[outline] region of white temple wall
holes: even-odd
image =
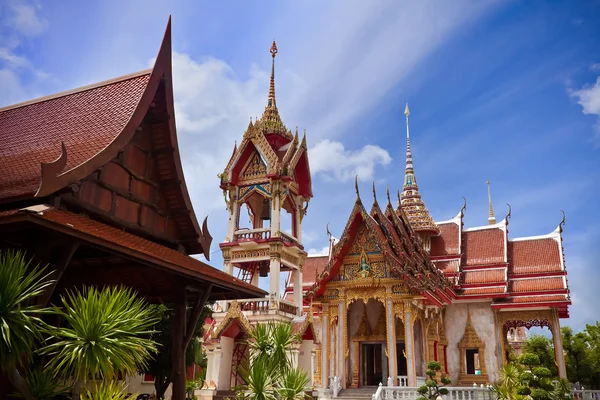
[[[233,354],[234,343],[234,339],[229,337],[222,336],[220,339],[221,348],[222,350],[220,362],[218,364],[219,371],[218,373],[219,379],[217,385],[217,390],[227,390],[230,388],[231,378],[231,366]]]
[[[307,376],[310,378],[312,375],[311,367],[312,359],[312,351],[314,347],[314,340],[303,340],[301,345],[299,348],[298,363],[298,367],[307,373]]]
[[[413,329],[414,334],[415,352],[415,359],[416,373],[418,377],[425,377],[425,362],[424,358],[423,337],[423,331],[422,324],[420,320],[416,320]]]
[[[486,371],[491,382],[490,383],[494,382],[498,377],[498,369],[497,346],[494,315],[490,303],[476,302],[478,303],[465,303],[453,304],[446,307],[445,319],[446,335],[448,341],[447,354],[448,371],[454,385],[458,382],[460,371],[460,353],[458,345],[464,334],[466,325],[468,312],[470,312],[472,323],[478,336],[485,344],[485,361]]]

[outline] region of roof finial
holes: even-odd
[[[391,201],[390,196],[389,187],[390,186],[386,185],[386,194],[388,202],[388,203],[391,207]]]
[[[360,199],[360,197],[358,185],[358,173],[355,177],[355,188],[357,196],[357,199]]]
[[[565,212],[562,210],[560,210],[562,214],[562,219],[559,224],[559,232],[562,233],[564,224],[565,224],[565,218],[566,220]]]
[[[327,236],[328,234],[329,240],[329,247],[328,258],[330,261],[332,256],[333,242],[333,236],[329,229],[329,221],[326,226]]]
[[[512,208],[511,208],[510,204],[507,203],[508,208],[508,212],[505,218],[506,221],[508,221],[508,220],[511,216],[512,212]]]
[[[488,186],[488,192],[489,210],[488,225],[492,225],[496,224],[496,220],[494,214],[492,205],[491,192],[491,184],[489,180],[487,180],[486,183]]]
[[[376,193],[375,185],[375,182],[373,179],[372,186],[374,200],[374,204],[378,203],[377,202]]]
[[[406,174],[413,173],[414,173],[413,166],[412,158],[412,154],[410,146],[409,120],[410,111],[409,110],[408,103],[406,103],[405,111],[404,113],[406,120],[406,136],[407,140],[406,161]]]
[[[276,109],[275,90],[274,64],[276,55],[278,51],[277,46],[274,39],[270,50],[272,57],[272,67],[270,80],[269,95],[268,99],[267,108],[271,108]]]

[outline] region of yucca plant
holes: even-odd
[[[32,266],[30,260],[26,259],[22,252],[9,250],[0,252],[0,364],[12,385],[25,399],[34,399],[18,369],[28,364],[30,358],[42,337],[43,325],[39,315],[51,311],[36,304],[36,298],[40,295],[53,283],[49,278],[49,273],[39,266]]]
[[[120,383],[114,380],[102,380],[102,381],[94,383],[91,387],[85,390],[85,400],[119,400],[134,399],[138,396],[128,393],[126,384],[123,382]]]
[[[146,366],[151,354],[157,352],[156,343],[146,337],[151,333],[150,329],[157,321],[157,315],[144,300],[137,297],[133,290],[119,287],[110,287],[99,290],[93,287],[84,287],[78,292],[67,292],[67,296],[61,296],[62,307],[55,307],[55,312],[61,316],[64,321],[64,326],[52,329],[48,344],[39,351],[50,359],[47,365],[56,376],[74,379],[73,397],[77,398],[80,385],[88,379],[113,379],[120,375],[125,376]]]
[[[65,398],[70,392],[70,387],[66,386],[66,382],[62,382],[58,379],[49,371],[43,369],[38,365],[28,371],[24,378],[27,386],[32,396],[37,400],[54,400],[58,398]],[[24,398],[23,394],[14,394],[10,396],[16,398]]]
[[[297,368],[293,368],[288,352],[292,344],[299,339],[293,332],[291,324],[279,323],[269,323],[265,324],[257,324],[250,333],[249,343],[249,359],[240,369],[242,373],[242,379],[247,383],[238,389],[238,397],[250,400],[300,400],[304,398],[306,392],[309,388],[310,381],[305,372]]]

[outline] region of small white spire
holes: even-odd
[[[408,103],[406,103],[405,111],[404,113],[406,120],[406,134],[407,140],[406,161],[406,171],[411,173],[413,169],[412,154],[410,146],[409,120],[410,111],[409,110]]]
[[[492,225],[496,224],[496,220],[494,214],[492,205],[491,192],[491,184],[489,180],[487,180],[486,183],[488,186],[488,194],[489,210],[488,225]]]

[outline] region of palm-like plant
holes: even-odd
[[[33,398],[24,380],[19,371],[28,361],[42,336],[42,322],[39,315],[50,310],[41,307],[35,303],[35,298],[43,293],[45,289],[51,285],[52,281],[48,279],[49,275],[39,266],[32,266],[22,252],[5,251],[0,253],[0,364],[3,370],[7,372],[8,378],[13,386],[27,399]]]
[[[499,400],[521,400],[530,393],[529,388],[523,384],[523,368],[519,365],[513,362],[505,364],[500,372],[500,378],[490,389],[494,395]]]
[[[85,287],[79,292],[68,292],[66,297],[61,296],[62,308],[55,307],[55,312],[63,318],[65,326],[52,329],[48,345],[41,349],[41,353],[49,356],[50,360],[47,366],[58,376],[69,377],[75,380],[74,397],[78,395],[79,385],[89,379],[112,379],[119,375],[126,375],[146,366],[151,354],[156,352],[156,343],[147,338],[151,332],[150,328],[157,322],[158,318],[151,308],[130,289],[115,287],[104,288],[102,291],[92,287]]]
[[[103,380],[93,385],[91,389],[86,390],[85,399],[88,400],[125,400],[135,398],[137,395],[132,395],[127,392],[127,387],[125,383],[120,383],[113,380]]]
[[[246,384],[241,387],[238,393],[239,396],[249,400],[299,400],[303,399],[308,388],[310,380],[304,371],[293,367],[288,354],[291,344],[300,339],[294,334],[290,324],[280,323],[270,323],[266,324],[257,324],[250,333],[249,344],[249,361],[241,367],[242,377]]]

